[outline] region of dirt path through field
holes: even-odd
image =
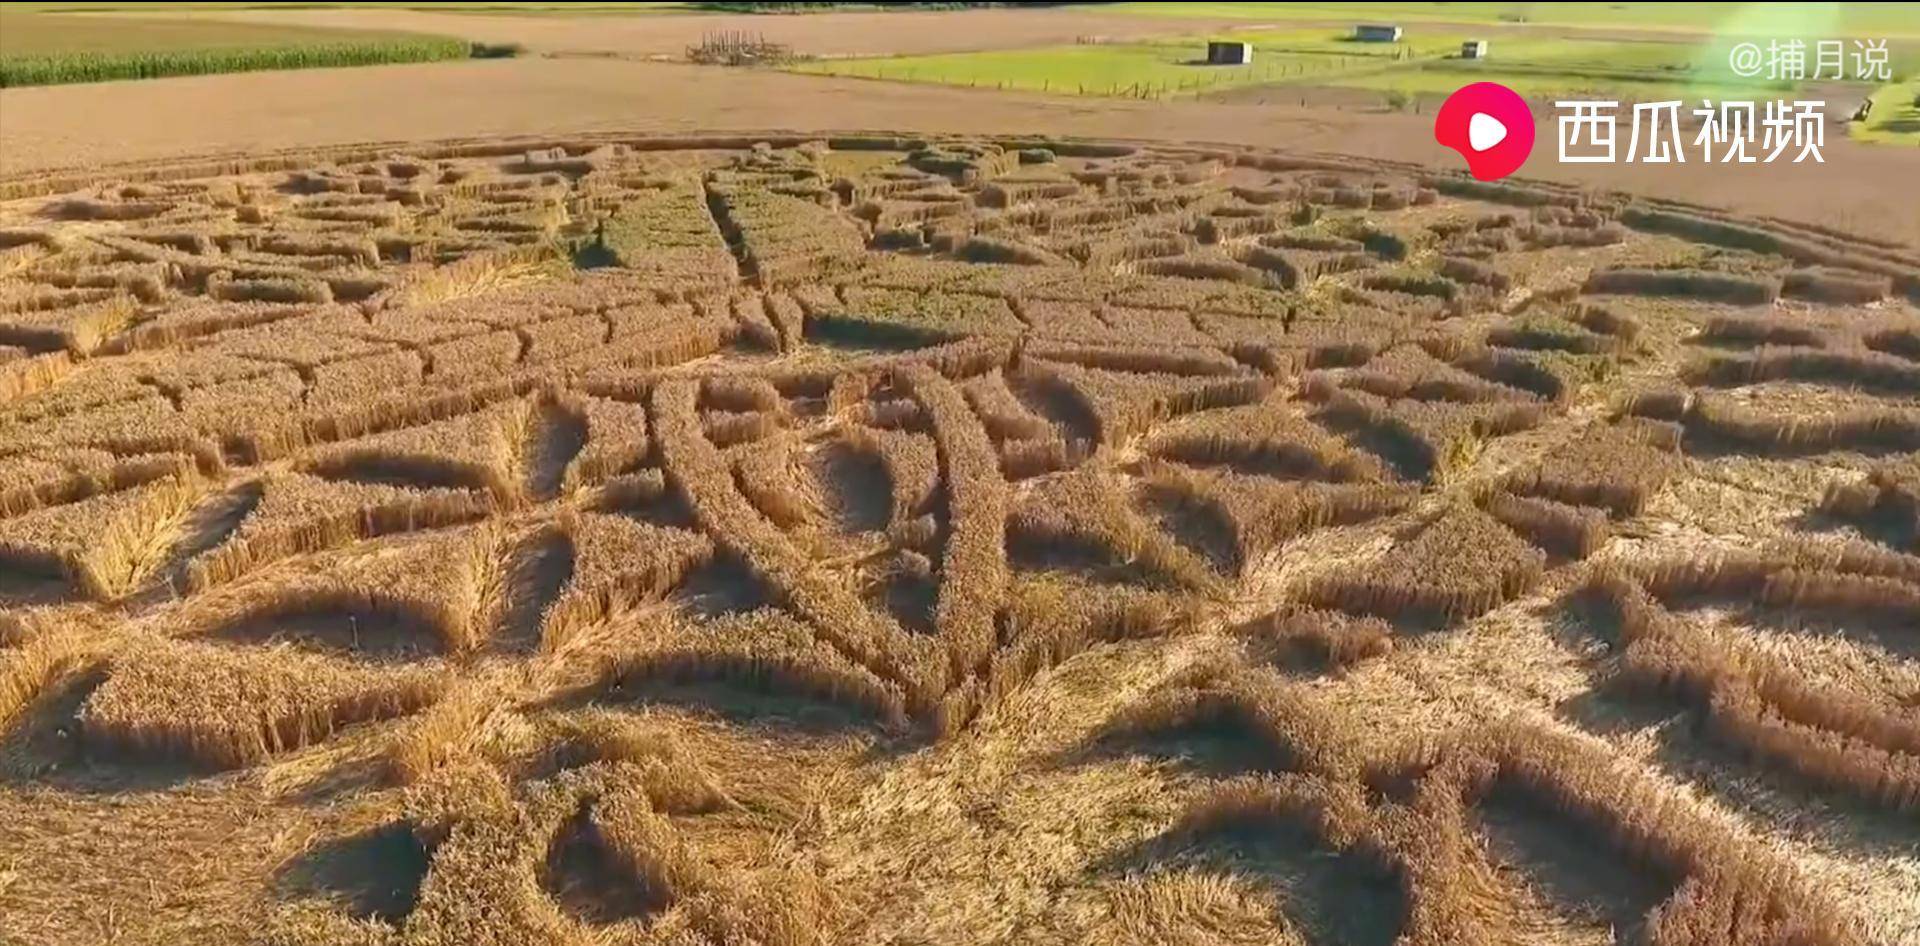
[[[908,129],[927,132],[1073,135],[1221,142],[1382,157],[1458,167],[1459,158],[1432,141],[1431,117],[1289,104],[1133,101],[1034,95],[617,60],[527,59],[231,75],[0,91],[0,174],[202,154],[365,142],[618,130],[676,132],[777,128],[799,130]],[[1920,150],[1828,139],[1824,165],[1562,165],[1553,161],[1554,130],[1546,116],[1527,175],[1687,200],[1836,227],[1920,244],[1920,210],[1907,184],[1920,175]]]

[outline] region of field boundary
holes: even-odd
[[[883,149],[908,150],[942,142],[980,140],[979,136],[880,129],[795,130],[743,128],[692,134],[604,131],[513,136],[468,136],[434,139],[402,139],[262,151],[234,152],[97,165],[86,170],[46,169],[0,176],[0,200],[53,196],[107,181],[142,183],[290,169],[318,160],[345,163],[368,161],[397,153],[425,159],[511,155],[555,148],[585,150],[616,144],[639,150],[745,149],[763,141],[775,148],[791,148],[810,141],[827,141],[838,150]],[[991,141],[1011,149],[1038,147],[1066,149],[1159,148],[1240,161],[1267,169],[1344,170],[1363,168],[1410,173],[1443,192],[1450,188],[1497,202],[1525,205],[1599,198],[1638,201],[1654,207],[1743,222],[1770,232],[1853,239],[1890,250],[1916,250],[1920,246],[1853,234],[1805,222],[1756,215],[1721,206],[1667,198],[1649,198],[1607,188],[1587,187],[1533,178],[1512,177],[1490,184],[1476,181],[1465,172],[1436,169],[1419,163],[1320,151],[1294,151],[1282,148],[1197,140],[1173,142],[1150,138],[1027,135],[994,136]]]

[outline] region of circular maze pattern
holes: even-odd
[[[24,942],[534,943],[1887,944],[1920,941],[1920,261],[1911,249],[1692,207],[1530,184],[1488,184],[1391,165],[1195,147],[1006,140],[607,138],[347,149],[0,181],[0,908]]]

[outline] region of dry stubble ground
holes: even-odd
[[[960,134],[1009,133],[1220,142],[1351,154],[1453,168],[1460,159],[1432,141],[1431,117],[1328,108],[1189,102],[1137,102],[1031,95],[621,61],[523,60],[185,78],[141,83],[3,90],[0,99],[0,173],[173,157],[351,143],[623,129],[670,131],[779,128],[797,130],[909,127]],[[1525,174],[1556,181],[1608,187],[1813,223],[1895,240],[1920,241],[1920,204],[1906,198],[1905,183],[1920,173],[1920,149],[1866,146],[1832,136],[1821,165],[1560,165],[1551,159],[1555,131],[1549,116],[1540,116],[1539,149]]]

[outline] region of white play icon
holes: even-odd
[[[1471,118],[1469,124],[1469,144],[1473,151],[1482,152],[1497,145],[1507,137],[1508,131],[1504,124],[1497,119],[1485,113],[1475,113]]]

